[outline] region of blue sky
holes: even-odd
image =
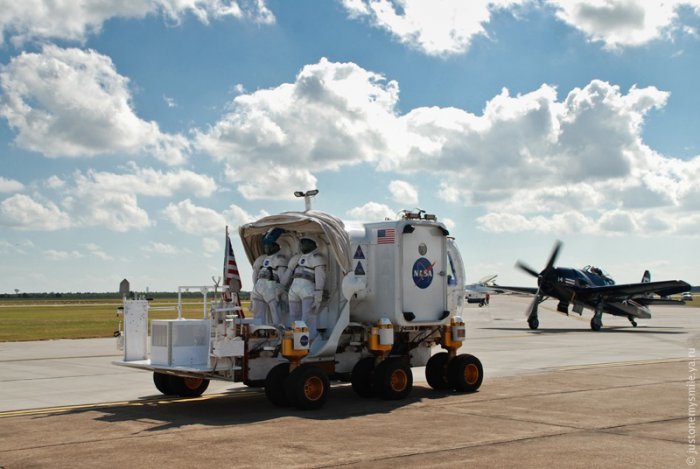
[[[512,267],[517,258],[541,269],[556,239],[564,240],[559,266],[601,265],[620,283],[638,281],[647,267],[655,280],[679,278],[700,285],[700,184],[700,92],[700,1],[640,2],[625,0],[570,1],[560,0],[429,1],[407,0],[185,0],[161,0],[60,2],[0,0],[0,291],[113,291],[125,276],[136,290],[171,290],[181,284],[201,284],[222,273],[224,226],[235,228],[262,215],[304,207],[291,192],[319,187],[314,206],[348,220],[377,220],[415,206],[437,214],[455,236],[464,258],[469,282],[494,273],[503,284],[532,284],[532,280]],[[250,268],[237,238],[234,245],[247,289]]]

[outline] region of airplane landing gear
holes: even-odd
[[[537,330],[539,325],[539,321],[537,316],[532,316],[528,318],[528,324],[531,330]]]
[[[593,331],[599,331],[602,327],[602,312],[603,314],[602,308],[599,306],[597,306],[593,317],[591,320],[590,326]]]
[[[633,327],[637,327],[638,324],[637,323],[631,315],[630,317],[628,317],[629,320]]]

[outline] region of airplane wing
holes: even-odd
[[[660,296],[667,296],[673,294],[689,291],[691,287],[688,283],[678,280],[664,281],[640,283],[615,285],[592,287],[575,287],[576,296],[580,298],[583,297],[599,296],[608,301],[617,299],[622,300],[649,293],[654,293]]]
[[[656,305],[665,305],[669,306],[684,305],[686,301],[658,298],[649,298],[641,297],[639,298],[635,298],[634,301],[645,306]]]
[[[497,293],[509,292],[522,293],[535,295],[539,288],[522,287],[512,286],[504,286],[493,284],[489,288],[493,289]]]

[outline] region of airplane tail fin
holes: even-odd
[[[498,275],[496,274],[494,275],[490,275],[482,278],[477,282],[479,285],[486,286],[493,285],[495,279]]]
[[[641,279],[641,283],[650,283],[651,279],[650,271],[646,269]],[[653,294],[651,292],[644,294],[643,297],[648,298],[652,298]]]

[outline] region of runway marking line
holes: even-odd
[[[225,396],[240,395],[248,395],[259,394],[258,391],[251,389],[242,389],[237,391],[203,395],[203,396],[192,398],[186,398],[174,396],[170,397],[165,396],[156,398],[147,398],[140,400],[121,401],[61,406],[39,408],[4,411],[0,412],[0,418],[54,414],[62,414],[78,410],[85,410],[116,407],[134,407],[150,405],[162,405],[185,402],[193,402],[204,401]]]
[[[119,353],[120,354],[96,355],[68,356],[43,357],[37,358],[22,358],[12,359],[0,360],[0,363],[25,362],[30,361],[64,360],[77,359],[97,358],[120,357],[123,355]]]
[[[649,365],[667,363],[671,363],[687,361],[687,358],[671,358],[667,359],[640,360],[634,361],[612,362],[592,364],[582,365],[575,365],[556,368],[550,371],[573,371],[582,369],[599,368],[606,368],[621,367],[641,365]]]

